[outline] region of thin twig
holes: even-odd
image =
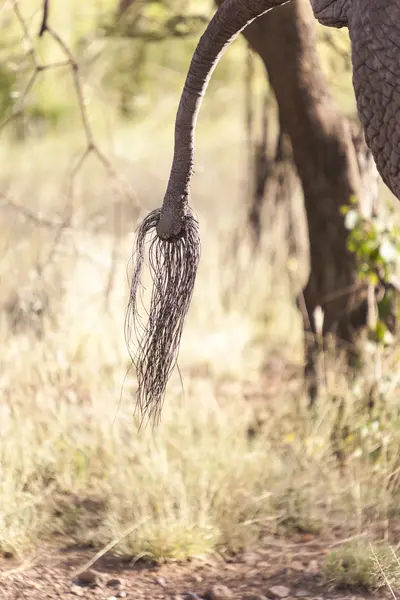
[[[48,16],[49,8],[49,0],[44,0],[43,3],[43,14],[41,26],[38,35],[38,37],[42,37],[45,32],[47,29]]]
[[[108,552],[122,540],[129,535],[134,531],[140,527],[144,523],[146,519],[142,519],[140,522],[130,526],[119,537],[114,539],[108,543],[105,547],[98,552],[88,561],[76,571],[73,573],[72,578],[74,579],[82,573],[86,571],[90,568],[103,556]]]
[[[26,220],[32,223],[36,226],[53,229],[57,229],[60,225],[61,221],[53,221],[43,217],[35,213],[29,209],[24,206],[17,204],[13,201],[8,198],[4,193],[0,192],[0,207],[4,206],[23,217]]]
[[[28,27],[22,14],[20,10],[19,5],[17,0],[11,0],[13,9],[17,19],[20,24],[24,34],[24,38],[30,42],[30,48],[27,54],[31,57],[35,67],[38,67],[39,62],[36,54],[33,40],[31,35],[30,35]]]
[[[85,134],[86,142],[86,147],[73,172],[73,177],[79,171],[89,154],[93,152],[101,163],[107,170],[112,177],[117,177],[117,173],[109,160],[99,147],[95,142],[94,135],[87,112],[86,105],[80,73],[79,65],[68,45],[57,32],[49,25],[49,0],[44,0],[43,5],[43,19],[39,34],[40,37],[45,33],[52,37],[62,51],[66,59],[52,64],[42,64],[36,51],[34,42],[19,6],[18,0],[11,0],[13,10],[18,21],[23,31],[24,37],[29,43],[29,48],[27,55],[32,62],[34,68],[32,73],[17,105],[10,116],[1,124],[0,129],[19,116],[23,115],[26,99],[36,80],[39,74],[46,70],[62,67],[69,67],[71,71],[81,119]]]
[[[35,47],[36,42],[31,35],[27,22],[24,17],[18,0],[9,0],[12,9],[19,23],[23,33],[23,41],[27,43],[28,48],[25,54],[24,69],[31,67],[32,71],[29,75],[24,89],[21,93],[10,114],[0,125],[0,131],[15,119],[24,117],[27,98],[41,73],[58,68],[67,68],[71,71],[74,88],[85,139],[84,147],[75,161],[68,175],[68,186],[66,192],[66,204],[63,217],[56,221],[52,221],[34,213],[28,209],[13,202],[4,196],[2,200],[0,194],[0,207],[4,205],[35,225],[55,230],[54,238],[50,251],[37,271],[42,271],[51,260],[57,250],[64,232],[72,229],[72,200],[75,194],[75,180],[90,155],[94,154],[118,188],[130,189],[130,185],[116,170],[108,158],[98,145],[89,118],[80,66],[71,49],[59,33],[51,26],[49,13],[50,5],[50,0],[43,0],[43,12],[41,26],[38,34],[41,38],[45,33],[54,40],[64,55],[64,59],[51,63],[43,63]],[[118,241],[114,240],[111,268],[105,291],[106,299],[110,296],[114,282],[115,268],[119,248]],[[21,63],[21,57],[17,57],[15,66],[17,70]],[[134,193],[130,190],[130,196],[134,197]]]
[[[74,177],[90,154],[93,152],[99,161],[113,178],[118,178],[118,174],[110,161],[95,142],[93,131],[90,122],[87,111],[85,98],[81,78],[79,65],[70,49],[66,43],[62,38],[52,27],[47,24],[46,31],[59,46],[65,55],[71,69],[76,96],[77,97],[81,120],[84,129],[86,140],[86,148],[74,169],[73,174]]]
[[[382,577],[392,596],[394,600],[398,600],[396,595],[386,574],[382,566],[380,561],[373,548],[371,542],[370,544],[370,550],[374,561],[379,570]]]

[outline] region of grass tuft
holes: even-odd
[[[371,593],[387,585],[396,588],[400,582],[400,571],[398,561],[392,549],[387,543],[373,544],[364,541],[349,544],[331,551],[327,556],[323,565],[323,576],[328,583],[334,583],[337,588],[343,587],[355,589],[363,588]]]

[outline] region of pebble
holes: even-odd
[[[156,581],[161,587],[166,588],[167,586],[167,585],[166,581],[164,577],[158,576],[160,577],[156,577]]]
[[[208,600],[229,600],[234,597],[232,592],[227,586],[223,585],[214,585],[208,592],[206,596],[207,596]]]
[[[304,571],[305,569],[303,563],[297,560],[295,560],[290,563],[290,568],[295,571]]]
[[[248,565],[253,566],[261,562],[260,559],[260,555],[254,552],[244,552],[241,558],[241,562],[242,562]]]
[[[319,573],[320,572],[320,568],[318,562],[315,560],[311,560],[308,566],[307,571],[309,573],[315,575]]]
[[[282,599],[286,598],[291,595],[290,594],[291,590],[288,587],[280,585],[279,585],[271,587],[268,591],[272,595],[274,599]]]
[[[76,585],[72,585],[70,588],[70,592],[76,596],[84,596],[84,590],[80,587]]]
[[[267,561],[260,561],[257,563],[257,567],[260,569],[268,569],[271,565],[271,563]]]
[[[117,588],[122,586],[122,582],[120,579],[116,578],[112,578],[107,581],[106,586],[112,588]]]
[[[308,592],[304,590],[299,590],[294,594],[296,598],[305,598],[309,596],[310,595],[309,592]]]
[[[93,586],[98,584],[98,577],[97,575],[94,571],[90,570],[86,570],[76,576],[75,581],[82,585],[89,586]]]

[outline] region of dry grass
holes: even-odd
[[[330,552],[326,558],[323,567],[323,575],[326,582],[339,587],[358,589],[362,588],[372,593],[386,585],[390,590],[397,589],[400,582],[399,562],[396,556],[395,550],[386,543],[372,544],[364,540],[360,542],[353,542]]]
[[[301,363],[301,329],[293,295],[304,280],[307,267],[302,206],[296,189],[292,199],[292,218],[299,226],[299,249],[294,268],[287,255],[288,207],[271,203],[265,210],[265,233],[261,255],[254,257],[246,237],[244,197],[247,187],[243,161],[244,141],[240,101],[216,126],[215,114],[223,112],[236,91],[215,87],[213,96],[206,99],[200,119],[192,204],[199,215],[203,250],[195,292],[184,334],[179,363],[181,376],[175,372],[170,383],[160,427],[139,429],[133,402],[135,382],[123,336],[128,290],[126,267],[133,243],[133,231],[141,214],[160,204],[170,164],[173,115],[177,98],[166,97],[150,117],[132,128],[117,122],[113,111],[94,123],[103,147],[124,177],[116,183],[91,156],[71,186],[70,166],[82,150],[82,134],[74,129],[55,138],[32,138],[23,145],[1,144],[0,216],[0,550],[22,553],[59,534],[78,544],[90,542],[100,547],[117,538],[119,553],[162,560],[188,557],[212,551],[231,552],[262,540],[265,535],[305,532],[329,538],[366,535],[371,539],[396,538],[399,498],[400,419],[396,348],[383,357],[381,391],[372,408],[368,408],[374,386],[374,355],[367,357],[365,369],[351,379],[338,358],[325,357],[326,386],[312,419],[307,410],[299,376],[289,377],[283,367]],[[374,588],[383,581],[370,566],[372,553],[360,557],[353,545],[328,556],[324,572],[328,581]],[[390,571],[380,553],[372,563]],[[68,227],[48,226],[62,221],[71,215]]]
[[[135,209],[125,190],[114,196],[115,188],[96,163],[89,163],[77,179],[73,201],[73,229],[64,231],[53,253],[55,230],[32,224],[12,208],[2,208],[0,216],[2,303],[0,327],[0,549],[20,553],[59,532],[77,543],[103,544],[121,536],[117,549],[121,553],[158,559],[183,558],[212,550],[233,551],[273,533],[311,532],[329,536],[346,525],[346,533],[382,535],[382,524],[395,517],[398,504],[398,460],[400,445],[397,388],[392,366],[398,357],[392,354],[384,359],[387,393],[375,416],[364,408],[373,382],[363,373],[351,384],[339,362],[328,363],[326,391],[313,421],[307,413],[299,381],[278,383],[279,374],[264,365],[278,355],[295,362],[300,355],[300,322],[292,303],[289,279],[285,274],[285,213],[278,211],[265,237],[263,254],[249,266],[246,241],[234,252],[230,243],[240,220],[244,173],[231,165],[239,164],[240,128],[229,130],[239,143],[222,153],[224,122],[219,137],[199,136],[198,169],[192,200],[200,215],[204,248],[195,295],[184,336],[180,362],[183,386],[177,373],[172,377],[160,427],[138,430],[132,398],[135,385],[123,339],[123,322],[127,297],[126,263],[131,249]],[[5,147],[2,186],[12,200],[52,220],[63,210],[63,183],[72,148],[48,140],[10,151]],[[140,140],[143,158],[131,161],[127,176],[135,183],[136,198],[148,208],[159,202],[168,165],[169,146],[154,146],[145,135]],[[115,270],[111,292],[106,299],[110,268]],[[110,261],[116,237],[118,241],[116,264]],[[151,144],[154,166],[146,162]],[[119,200],[110,209],[110,198]],[[134,132],[137,147],[140,130]]]

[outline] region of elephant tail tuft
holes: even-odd
[[[160,417],[167,383],[176,364],[184,322],[191,302],[200,256],[200,241],[198,221],[188,206],[184,220],[184,227],[177,238],[163,241],[157,234],[156,229],[160,216],[161,209],[154,210],[143,221],[137,231],[135,248],[132,259],[133,263],[133,272],[125,326],[125,335],[128,347],[137,375],[136,403],[142,419],[158,421]],[[143,298],[144,287],[142,281],[147,244],[150,273],[153,284],[150,301],[150,308],[146,310]],[[146,316],[144,320],[139,307],[145,310]]]

